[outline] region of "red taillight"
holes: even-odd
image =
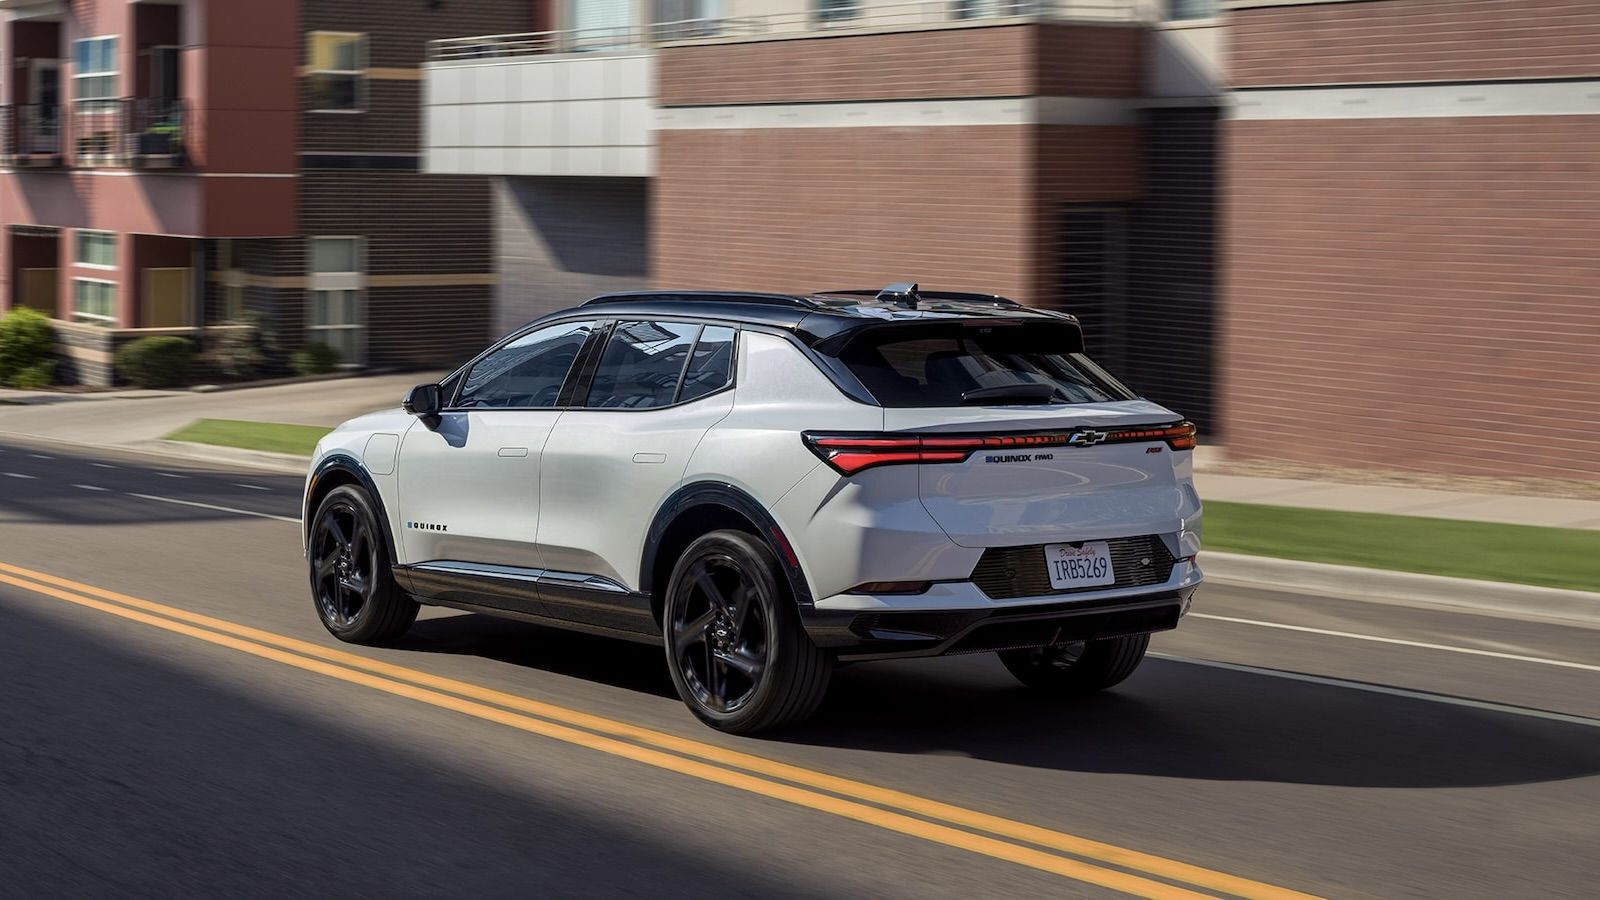
[[[1104,443],[1118,443],[1139,442],[1160,440],[1165,442],[1174,450],[1192,450],[1197,446],[1196,427],[1192,422],[1185,421],[1174,425],[1152,428],[1118,429],[1108,432]]]
[[[910,434],[818,434],[807,432],[803,436],[808,448],[842,475],[852,475],[872,467],[900,464],[964,463],[974,451],[1056,447],[1080,449],[1108,443],[1138,443],[1163,441],[1175,450],[1189,450],[1195,448],[1195,426],[1188,421],[1171,425],[1147,426],[1100,431],[1091,427],[1078,428],[1066,431],[987,435]]]

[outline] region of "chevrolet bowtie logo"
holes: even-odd
[[[1095,445],[1105,440],[1108,435],[1104,432],[1087,429],[1073,433],[1067,441],[1069,446],[1082,447]]]

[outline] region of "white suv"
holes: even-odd
[[[1195,426],[1132,392],[1085,356],[1076,319],[986,295],[926,292],[906,283],[878,291],[838,291],[806,296],[704,292],[612,294],[540,319],[496,344],[439,384],[413,388],[403,409],[356,418],[325,437],[315,450],[304,498],[305,541],[316,610],[332,634],[355,643],[391,641],[411,626],[421,602],[663,644],[672,679],[690,710],[715,728],[748,733],[806,717],[821,700],[834,662],[991,651],[1027,686],[1060,693],[1099,690],[1127,678],[1143,657],[1150,633],[1175,627],[1202,576],[1196,564],[1201,506],[1190,479]]]

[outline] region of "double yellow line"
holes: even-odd
[[[672,772],[1131,895],[1152,898],[1226,896],[1250,898],[1303,898],[1307,895],[1204,868],[665,733],[330,648],[0,562],[0,583],[304,670]]]

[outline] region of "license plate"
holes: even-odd
[[[1065,544],[1046,545],[1044,549],[1048,575],[1053,589],[1077,588],[1112,585],[1115,581],[1108,543],[1104,541],[1085,542],[1080,546]]]

